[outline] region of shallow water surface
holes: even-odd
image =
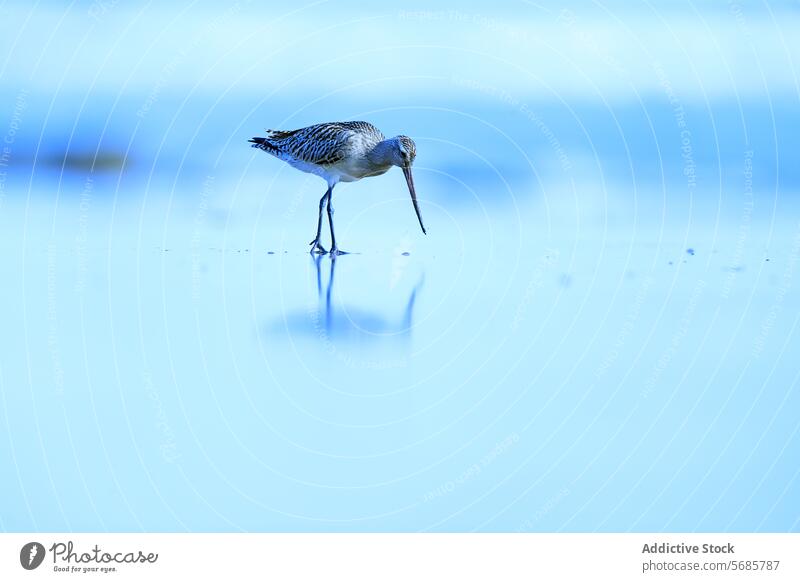
[[[268,207],[283,205],[254,187],[253,206],[152,197],[146,206],[126,201],[79,204],[79,192],[54,215],[52,205],[34,199],[13,209],[28,218],[23,247],[5,249],[3,299],[6,315],[2,365],[2,417],[9,433],[0,451],[12,472],[3,524],[16,529],[472,530],[651,529],[787,528],[796,463],[795,371],[797,294],[792,291],[799,239],[792,221],[752,222],[743,246],[736,229],[654,227],[570,229],[554,201],[549,219],[535,201],[525,200],[493,213],[468,213],[423,203],[430,235],[416,232],[413,211],[401,190],[363,207],[364,189],[342,190],[337,212],[342,245],[354,252],[334,259],[305,252],[314,219],[316,191],[303,194],[295,212],[278,214]],[[741,506],[734,520],[722,507]],[[23,227],[6,220],[10,236]]]

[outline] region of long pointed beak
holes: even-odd
[[[420,224],[422,230],[424,234],[427,234],[425,227],[424,227],[417,199],[415,189],[412,173],[410,167],[403,167],[402,169],[406,179],[413,204],[414,208]]]

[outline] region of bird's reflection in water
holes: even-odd
[[[414,287],[402,295],[379,283],[374,287],[370,287],[374,279],[365,274],[362,288],[348,288],[341,276],[353,274],[342,262],[356,261],[359,269],[368,268],[364,258],[356,255],[339,256],[335,260],[321,254],[309,259],[312,263],[313,275],[316,279],[316,297],[303,309],[291,310],[268,326],[266,330],[270,336],[285,339],[287,331],[292,340],[307,339],[322,349],[344,355],[343,350],[355,349],[353,357],[386,350],[394,356],[403,358],[404,346],[409,346],[413,325],[414,309],[423,286],[424,274],[420,273]],[[343,294],[360,293],[364,300],[363,306],[358,304],[355,295],[343,299]]]
[[[316,272],[317,290],[319,301],[319,308],[316,314],[318,321],[314,326],[318,330],[323,329],[327,338],[338,343],[367,343],[403,341],[410,337],[413,321],[414,306],[425,278],[421,275],[416,285],[412,288],[403,304],[402,310],[398,310],[394,313],[371,311],[350,304],[332,301],[336,276],[337,263],[343,260],[351,260],[349,256],[330,260],[318,254],[313,260]],[[327,265],[327,281],[324,275],[324,265]],[[312,324],[315,317],[312,312]]]

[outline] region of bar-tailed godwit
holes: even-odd
[[[255,137],[249,140],[255,147],[263,150],[304,172],[315,174],[326,180],[328,188],[320,200],[316,235],[311,244],[311,252],[326,253],[320,242],[323,213],[326,204],[332,244],[330,253],[332,257],[344,253],[337,247],[333,223],[332,192],[335,185],[340,182],[353,182],[365,177],[381,175],[394,166],[399,166],[403,170],[416,214],[423,232],[426,234],[418,205],[411,168],[416,154],[415,143],[409,137],[401,135],[387,139],[374,125],[361,121],[349,121],[318,124],[295,130],[267,130],[267,137]]]

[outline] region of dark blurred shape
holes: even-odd
[[[42,161],[47,165],[62,168],[69,171],[89,171],[98,172],[120,170],[124,169],[129,163],[129,160],[121,153],[110,151],[96,153],[92,152],[66,152],[63,154],[51,154],[45,157]]]

